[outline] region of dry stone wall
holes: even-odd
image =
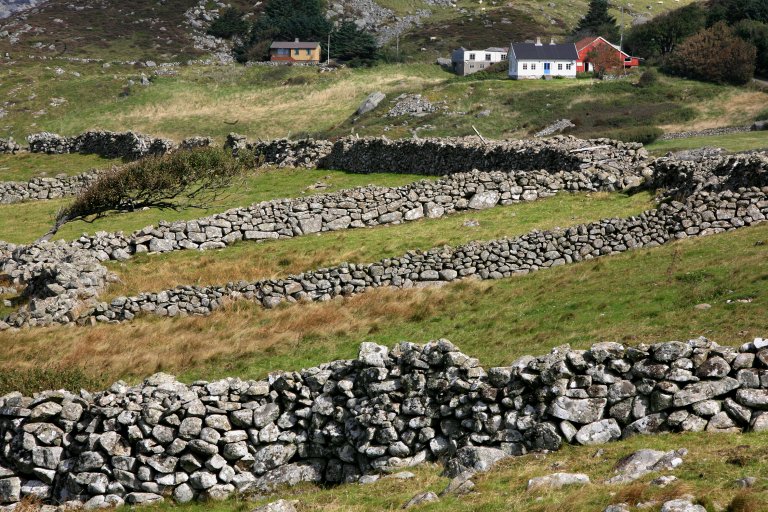
[[[449,476],[480,470],[499,459],[538,450],[557,450],[565,443],[595,445],[635,435],[663,432],[735,432],[768,430],[768,340],[758,338],[737,349],[701,339],[632,346],[609,342],[599,343],[584,351],[562,346],[541,357],[524,356],[506,367],[486,368],[445,339],[421,345],[404,342],[391,348],[364,342],[356,359],[333,362],[305,370],[273,373],[264,381],[246,381],[235,378],[186,385],[165,374],[156,374],[133,388],[120,381],[101,393],[50,391],[27,397],[15,392],[0,398],[0,504],[13,504],[28,496],[55,504],[85,504],[86,508],[157,502],[171,498],[179,502],[269,491],[278,485],[307,481],[325,484],[359,481],[366,475],[390,472],[426,461],[443,461]]]
[[[30,306],[9,318],[8,323],[13,326],[67,323],[75,320],[74,311],[81,309],[76,297],[93,298],[106,283],[95,283],[78,293],[79,280],[69,278],[69,271],[55,283],[69,291],[61,296],[35,293],[44,287],[29,288],[30,278],[51,278],[49,272],[38,276],[39,262],[51,265],[50,261],[67,254],[67,263],[77,262],[77,267],[90,268],[96,261],[129,259],[134,253],[221,248],[242,240],[259,241],[299,236],[313,233],[408,222],[424,218],[437,218],[460,211],[483,209],[551,196],[560,191],[614,191],[636,182],[607,172],[489,172],[474,171],[469,173],[457,173],[436,182],[424,180],[402,187],[367,187],[298,199],[269,201],[200,219],[163,224],[146,228],[127,236],[120,233],[98,233],[93,236],[83,236],[71,243],[46,243],[35,246],[17,248],[11,257],[5,259],[1,270],[17,283],[26,283]],[[201,303],[214,308],[220,301],[204,298]],[[111,310],[106,315],[96,314],[98,318],[115,319]],[[131,317],[130,306],[118,318]]]
[[[52,177],[34,178],[27,182],[0,182],[0,204],[11,204],[24,201],[52,199],[76,195],[97,179],[101,172],[94,170],[72,176],[63,174]]]
[[[107,158],[121,158],[129,160],[134,160],[149,155],[159,155],[175,149],[176,145],[173,141],[161,138],[155,138],[133,132],[90,131],[73,137],[67,137],[52,133],[44,132],[33,134],[27,137],[30,153],[62,154],[71,153],[94,154]]]
[[[345,263],[335,267],[320,269],[281,279],[231,283],[223,286],[184,286],[169,290],[116,298],[109,304],[100,304],[89,313],[95,321],[131,320],[139,313],[150,313],[168,316],[208,314],[228,300],[243,299],[259,301],[266,307],[274,307],[282,302],[325,301],[341,296],[349,296],[382,286],[405,288],[453,281],[464,278],[498,279],[639,248],[655,247],[677,239],[719,233],[763,222],[768,216],[768,157],[758,156],[717,159],[704,164],[666,161],[658,163],[656,180],[671,187],[657,209],[624,219],[608,219],[555,231],[535,231],[517,238],[472,243],[458,247],[441,247],[425,252],[413,251],[399,257],[366,264]]]
[[[543,169],[549,170],[606,172],[624,177],[637,177],[649,162],[648,155],[642,144],[621,142],[608,139],[583,140],[572,137],[557,136],[544,140],[487,141],[471,138],[410,139],[364,138],[348,137],[335,142],[309,139],[295,141],[284,139],[250,142],[240,135],[230,134],[225,145],[237,151],[247,149],[262,155],[265,163],[281,166],[312,167],[362,173],[411,173],[440,176],[477,169],[483,171],[529,171]]]

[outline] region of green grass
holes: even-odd
[[[55,238],[71,240],[86,232],[94,233],[101,230],[130,232],[163,220],[168,221],[191,219],[221,212],[231,208],[246,206],[256,202],[286,197],[297,197],[319,193],[307,189],[318,181],[329,185],[323,191],[327,192],[371,184],[394,186],[407,184],[417,180],[420,176],[388,174],[356,174],[333,171],[297,169],[254,170],[242,183],[236,183],[207,208],[165,209],[152,209],[123,213],[117,213],[89,221],[77,221],[66,224],[59,232]],[[8,205],[0,205],[0,239],[13,243],[28,243],[35,240],[50,228],[59,209],[72,199],[61,199],[42,202],[38,201]]]
[[[137,80],[142,71],[121,65],[105,69],[97,65],[62,63],[65,73],[58,76],[52,68],[36,64],[0,69],[0,93],[9,99],[8,113],[0,125],[0,137],[12,136],[20,140],[31,132],[45,130],[71,136],[93,128],[123,131],[128,129],[178,140],[191,135],[211,135],[222,141],[233,130],[251,138],[298,137],[306,135],[334,137],[352,134],[409,137],[417,127],[421,136],[474,135],[473,125],[488,138],[525,137],[558,118],[569,117],[579,126],[571,133],[582,136],[607,136],[618,128],[653,125],[677,126],[704,121],[715,126],[747,124],[763,109],[767,95],[750,89],[714,85],[665,77],[652,87],[640,89],[629,83],[604,83],[587,80],[519,81],[456,77],[433,64],[387,64],[368,69],[345,69],[325,74],[309,68],[221,66],[212,67],[188,66],[180,68],[178,76],[156,78],[150,86],[126,86],[127,80]],[[433,102],[445,102],[446,109],[423,118],[383,116],[400,93],[420,93]],[[389,96],[376,110],[356,119],[353,113],[366,96],[377,90]],[[55,108],[49,105],[51,98],[64,98],[67,102]],[[491,110],[488,117],[475,117],[483,110]]]
[[[724,344],[739,344],[765,334],[765,319],[768,300],[768,270],[765,265],[765,243],[768,239],[768,223],[725,234],[679,241],[659,248],[634,251],[503,280],[480,282],[464,281],[434,289],[376,290],[348,299],[266,310],[245,300],[205,318],[166,319],[147,316],[125,324],[76,329],[53,328],[0,333],[0,366],[9,370],[44,366],[53,362],[100,374],[106,383],[121,378],[136,380],[158,370],[174,373],[189,381],[234,376],[259,379],[272,371],[313,366],[330,360],[354,357],[362,340],[391,345],[403,340],[419,342],[445,337],[487,366],[506,365],[525,354],[542,354],[564,342],[583,349],[597,341],[619,341],[630,344],[705,336]],[[699,303],[710,303],[710,310],[694,309]],[[115,344],[114,339],[131,339],[130,344]],[[58,347],[55,355],[45,348],[53,343]]]
[[[120,276],[121,283],[110,287],[108,296],[129,295],[187,284],[221,284],[232,281],[262,279],[350,262],[366,263],[389,257],[397,257],[411,250],[424,250],[443,245],[460,245],[473,240],[488,240],[524,234],[533,229],[550,229],[592,221],[612,216],[630,216],[654,207],[649,193],[641,193],[630,196],[623,194],[564,194],[533,202],[479,211],[462,212],[439,219],[425,219],[394,226],[382,226],[371,229],[355,229],[260,243],[242,242],[221,251],[200,253],[196,251],[179,251],[158,255],[139,255],[124,263],[113,262],[108,265]],[[480,224],[476,226],[465,226],[469,222]]]
[[[100,169],[107,168],[114,164],[119,164],[120,160],[107,159],[94,155],[67,154],[63,155],[53,155],[26,153],[0,155],[0,181],[19,181],[24,182],[36,177],[53,177],[60,174],[64,174],[69,176],[82,173],[92,169]]]
[[[731,152],[743,151],[755,149],[768,149],[768,131],[758,131],[723,135],[695,137],[687,139],[657,141],[645,147],[653,154],[656,155],[662,155],[668,152],[690,149],[694,149],[707,146],[719,147]]]

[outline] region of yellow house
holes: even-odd
[[[300,42],[298,38],[293,42],[273,42],[270,48],[270,60],[278,62],[296,62],[319,63],[321,56],[321,47],[319,42]]]

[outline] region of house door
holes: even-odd
[[[545,75],[549,75],[550,73],[550,63],[546,62],[545,64],[544,62],[544,73]]]

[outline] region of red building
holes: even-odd
[[[576,42],[576,48],[579,58],[576,65],[577,73],[594,71],[593,67],[590,62],[590,54],[597,51],[601,51],[606,48],[610,49],[616,53],[616,61],[623,63],[624,68],[639,67],[640,61],[638,57],[633,57],[621,50],[619,46],[611,43],[602,37],[587,37]]]

